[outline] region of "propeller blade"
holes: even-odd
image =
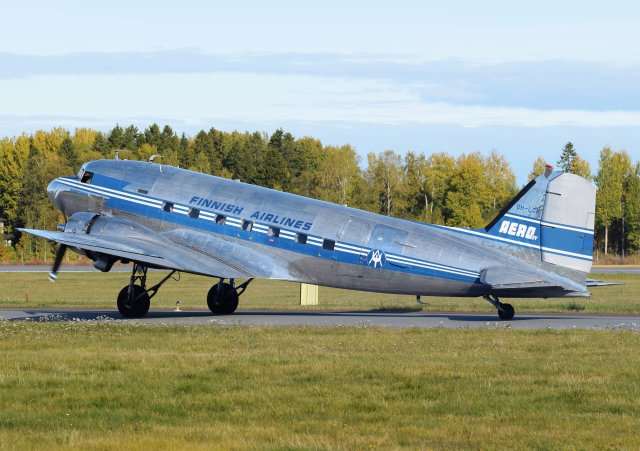
[[[57,278],[57,273],[60,266],[63,258],[65,254],[67,246],[63,244],[60,244],[57,250],[53,266],[51,271],[49,274],[49,281],[55,282]]]

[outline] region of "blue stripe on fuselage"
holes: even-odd
[[[571,227],[563,224],[556,224],[558,227],[541,226],[538,221],[519,221],[508,218],[502,218],[491,231],[487,232],[483,229],[467,229],[429,224],[430,226],[486,239],[504,242],[533,249],[543,250],[550,253],[589,261],[593,260],[593,234],[585,231],[580,232],[559,227]],[[520,229],[520,225],[526,225],[525,229]],[[542,241],[540,236],[541,232],[543,236]]]
[[[109,192],[105,191],[105,196],[110,198],[104,203],[111,208],[160,221],[165,221],[192,228],[239,239],[328,260],[332,260],[347,264],[362,265],[361,256],[366,256],[370,249],[347,243],[337,243],[335,251],[329,251],[312,244],[300,244],[294,239],[288,239],[282,236],[278,237],[273,237],[255,230],[249,232],[230,224],[221,225],[201,217],[196,219],[175,210],[183,205],[176,204],[173,212],[166,212],[160,208],[142,204],[138,199],[144,198],[148,202],[157,202],[161,204],[162,200],[153,197],[130,193],[121,189],[128,184],[118,180],[103,176],[97,177],[95,175],[91,185],[85,185],[75,181],[73,187],[87,190],[105,188],[109,190],[116,190],[121,198],[109,197]],[[402,266],[387,264],[386,270],[408,273],[417,275],[469,282],[477,282],[479,274],[468,270],[420,260],[410,257],[398,256],[402,258],[409,258],[420,263],[402,263]],[[362,249],[360,254],[340,250],[340,245],[350,246]],[[392,258],[397,256],[394,254],[386,254]],[[321,241],[323,237],[314,237]],[[294,235],[296,230],[289,230]],[[184,205],[184,209],[190,208]],[[239,222],[243,218],[237,218]],[[314,235],[308,235],[311,239]],[[268,223],[263,226],[268,227]],[[96,184],[100,181],[101,185]]]

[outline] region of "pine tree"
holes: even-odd
[[[136,150],[142,143],[140,142],[141,138],[138,128],[133,125],[129,125],[124,131],[122,142],[122,147],[128,149],[132,150]]]
[[[154,146],[159,147],[161,143],[161,132],[159,127],[156,123],[152,123],[144,132],[144,142]]]
[[[563,149],[561,156],[557,163],[558,167],[567,172],[572,172],[574,165],[574,161],[578,156],[577,152],[571,142],[567,142]]]
[[[107,140],[101,132],[98,132],[95,137],[92,147],[94,151],[100,152],[104,156],[112,158],[114,156],[108,154],[112,152],[109,144]]]
[[[287,164],[280,152],[277,148],[269,146],[264,158],[263,184],[271,188],[287,191],[289,187],[290,179],[290,174],[288,170]]]
[[[76,150],[70,137],[66,137],[63,141],[60,147],[60,154],[66,161],[68,165],[74,173],[78,171],[80,167],[80,164]]]

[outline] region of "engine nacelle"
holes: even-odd
[[[63,230],[65,233],[86,234],[90,234],[94,221],[98,219],[99,215],[89,212],[80,212],[72,215],[64,226]]]
[[[149,229],[133,222],[106,216],[102,216],[89,212],[79,212],[72,215],[64,226],[64,233],[85,234],[102,236],[125,237],[149,236],[154,233]],[[103,253],[74,248],[71,248],[75,251],[86,256],[92,260],[95,268],[104,272],[108,272],[116,261],[121,258]]]

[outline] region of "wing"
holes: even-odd
[[[179,235],[174,232],[171,237],[149,231],[143,234],[139,232],[135,236],[95,235],[27,229],[18,230],[66,245],[73,248],[173,270],[226,278],[263,278],[286,279],[289,275],[282,262],[276,260],[272,257],[240,244],[224,240],[213,236],[185,231]],[[171,238],[183,238],[179,240]]]
[[[517,269],[506,267],[490,267],[481,271],[480,276],[481,282],[491,287],[491,292],[499,296],[512,297],[553,297],[576,296],[589,296],[590,294],[584,285],[575,282],[569,279],[547,271],[529,271],[517,268]]]

